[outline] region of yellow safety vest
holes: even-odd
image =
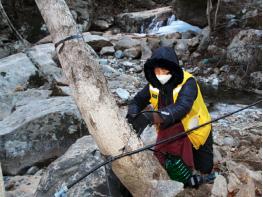
[[[181,121],[184,127],[185,131],[205,123],[211,121],[211,118],[203,99],[202,95],[200,91],[199,85],[197,83],[198,92],[197,97],[194,102],[190,112],[183,117]],[[211,130],[211,124],[202,127],[188,134],[188,137],[193,145],[195,149],[199,149],[199,147],[205,143]],[[159,89],[155,88],[151,85],[149,87],[151,98],[150,97],[150,102],[154,109],[154,110],[158,110],[158,103]],[[185,71],[184,72],[184,77],[183,82],[176,87],[173,91],[173,98],[175,104],[180,91],[182,87],[190,77],[194,77],[189,73]]]

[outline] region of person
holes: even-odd
[[[128,122],[132,124],[135,130],[140,133],[144,130],[147,125],[151,124],[155,124],[157,131],[157,142],[200,125],[211,120],[210,116],[203,99],[198,83],[192,75],[181,68],[176,54],[173,48],[166,47],[162,47],[155,50],[150,58],[146,62],[144,66],[144,71],[146,79],[149,83],[140,91],[136,95],[129,103],[127,116]],[[162,165],[165,165],[166,153],[173,155],[179,156],[187,166],[192,170],[198,170],[203,174],[207,174],[211,173],[213,166],[213,151],[212,146],[213,142],[212,137],[211,124],[208,124],[173,142],[166,144],[161,144],[155,147],[154,153]],[[149,104],[157,113],[142,112]]]

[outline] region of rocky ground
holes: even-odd
[[[10,41],[8,34],[1,31],[0,40],[0,60],[0,159],[3,170],[7,197],[51,196],[62,184],[73,180],[105,158],[100,154],[96,145],[90,136],[88,131],[71,96],[71,91],[61,69],[54,47],[49,36],[42,39],[31,47],[24,48],[18,41],[16,49]],[[188,71],[194,74],[199,81],[216,89],[222,87],[248,91],[244,93],[240,93],[241,97],[248,97],[249,103],[256,100],[249,91],[261,95],[262,85],[261,56],[261,43],[262,31],[257,20],[261,13],[260,7],[255,7],[257,2],[248,7],[240,13],[235,10],[229,10],[230,16],[221,13],[219,17],[225,16],[224,34],[219,30],[214,32],[208,38],[208,29],[204,27],[202,15],[198,15],[195,22],[183,14],[184,5],[182,1],[177,1],[177,6],[181,7],[181,12],[177,11],[177,16],[202,28],[196,31],[160,33],[151,31],[150,25],[157,27],[168,23],[168,19],[174,11],[174,7],[167,7],[167,2],[162,8],[144,11],[146,9],[160,7],[160,1],[145,1],[145,5],[138,5],[136,9],[131,6],[123,13],[118,13],[117,17],[102,17],[93,20],[92,24],[87,24],[80,18],[79,13],[84,20],[90,13],[76,12],[77,18],[81,23],[83,30],[89,26],[93,27],[93,31],[83,33],[84,39],[95,51],[103,73],[107,80],[109,89],[125,116],[128,102],[135,94],[141,88],[146,84],[143,74],[143,65],[146,59],[150,57],[153,50],[161,46],[169,46],[174,48],[180,59],[180,64]],[[197,189],[186,189],[178,196],[261,196],[262,175],[262,114],[261,105],[239,113],[213,124],[214,138],[214,168],[222,174],[215,179],[215,184],[206,184]],[[111,196],[121,196],[120,183],[108,168],[102,168],[74,187],[69,192],[69,196]],[[242,107],[237,100],[227,104],[222,100],[212,99],[208,97],[209,110],[214,118]],[[155,134],[151,128],[143,134],[145,142],[149,143],[155,141]],[[73,10],[80,9],[83,1],[78,1],[79,5],[71,5]],[[0,21],[0,28],[8,31]],[[210,90],[205,89],[204,95],[208,95]],[[138,9],[143,11],[139,12],[127,12]],[[141,30],[145,33],[138,34]],[[223,3],[222,8],[227,5]],[[131,33],[120,33],[122,31]]]

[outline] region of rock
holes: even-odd
[[[225,65],[221,67],[220,70],[222,72],[229,73],[230,71],[230,66],[229,65]]]
[[[16,108],[16,110],[2,121],[0,121],[0,144],[2,144],[2,148],[0,150],[0,158],[3,170],[4,173],[14,175],[18,173],[23,173],[24,170],[30,166],[61,155],[76,139],[87,133],[87,130],[82,120],[76,105],[71,97],[58,97],[42,100],[32,101],[28,104]],[[74,126],[75,130],[73,131],[69,129]]]
[[[150,0],[143,0],[145,1],[138,0],[134,0],[133,3],[136,7],[150,9],[148,8],[152,8],[156,3],[154,1]]]
[[[130,95],[128,91],[124,89],[120,88],[116,89],[116,92],[119,97],[123,100],[126,101],[124,100],[128,100]]]
[[[70,9],[75,11],[77,14],[77,23],[81,24],[83,32],[84,31],[88,31],[90,27],[94,17],[94,1],[92,0],[80,0],[72,2],[70,0],[66,0],[66,2]]]
[[[120,50],[117,50],[114,55],[116,55],[114,56],[118,59],[122,59],[124,57],[124,53]]]
[[[59,62],[56,55],[55,49],[53,44],[49,43],[48,44],[44,44],[35,46],[26,50],[26,53],[33,63],[38,66],[39,75],[45,78],[49,81],[50,84],[54,81],[58,82],[63,81],[65,81],[65,77],[63,74],[62,69],[58,67],[56,62]]]
[[[174,47],[175,43],[176,45],[176,40],[172,39],[170,39],[162,38],[160,41],[160,46],[163,47]]]
[[[40,197],[53,196],[54,193],[59,190],[62,185],[71,183],[86,172],[99,163],[103,162],[103,160],[94,141],[91,136],[85,136],[77,140],[67,151],[67,152],[48,166],[47,170],[42,177],[39,185],[35,194],[36,197]],[[107,187],[106,178],[105,168],[100,168],[90,175],[86,177],[84,181],[79,182],[78,184],[74,186],[68,191],[67,196],[71,197],[94,196],[109,196]]]
[[[248,74],[256,71],[259,71],[263,68],[261,67],[262,63],[261,55],[262,53],[261,43],[262,37],[262,31],[260,30],[251,29],[247,30],[241,30],[234,38],[231,43],[227,48],[227,56],[228,60],[234,63],[239,65],[241,69],[247,70]]]
[[[249,10],[246,14],[241,17],[241,18],[243,22],[242,26],[248,27],[252,28],[261,29],[262,25],[262,12],[258,9],[254,9],[256,10]]]
[[[99,64],[101,65],[105,65],[109,64],[109,63],[108,59],[99,59]]]
[[[213,158],[213,162],[214,164],[222,162],[222,158],[223,159],[221,154],[219,150],[218,151],[218,147],[214,145],[213,148],[213,153],[214,157]]]
[[[228,191],[232,193],[233,192],[238,190],[240,185],[242,185],[242,184],[239,179],[238,179],[234,173],[230,173],[228,177],[228,184],[227,188],[228,186]]]
[[[93,21],[91,28],[95,30],[103,31],[109,28],[111,24],[110,25],[107,21],[100,19]]]
[[[15,91],[17,86],[22,86],[22,87],[26,86],[30,77],[34,75],[37,71],[37,69],[27,56],[23,53],[17,53],[19,54],[12,55],[5,58],[0,59],[0,85],[1,93],[8,92],[13,92]]]
[[[176,13],[177,18],[178,18],[191,24],[199,26],[204,27],[207,25],[207,21],[206,12],[207,2],[202,0],[197,0],[193,1],[189,0],[175,0],[177,1],[173,1],[173,6]],[[215,1],[214,0],[211,2],[215,3]]]
[[[243,185],[240,189],[238,193],[237,192],[236,196],[241,197],[255,197],[255,188],[256,190],[254,182],[251,178],[248,178],[247,183],[248,184]]]
[[[228,136],[224,138],[223,141],[224,145],[231,146],[235,146],[235,141],[233,137],[232,136]]]
[[[210,196],[215,197],[227,197],[228,192],[227,189],[227,182],[225,178],[221,175],[219,175],[215,178],[214,183],[212,190],[212,195]]]
[[[37,100],[44,99],[48,98],[51,93],[51,91],[47,90],[40,90],[32,89],[28,89],[28,90],[20,92],[16,92],[3,94],[0,94],[0,121],[2,120],[14,111],[17,107],[28,104],[29,102]]]
[[[152,51],[153,51],[158,48],[160,47],[160,39],[155,37],[156,38],[152,38],[151,37],[147,38],[147,41],[149,46]]]
[[[203,52],[207,49],[209,45],[211,40],[210,39],[210,31],[208,27],[207,27],[203,29],[201,33],[201,40],[197,50],[199,52]]]
[[[151,24],[154,18],[154,22],[156,23],[160,21],[164,21],[166,20],[172,15],[173,11],[171,7],[162,7],[153,10],[149,10],[138,12],[124,13],[117,15],[116,19],[116,23],[123,31],[131,33],[140,33],[147,32],[148,30],[148,26],[155,26],[155,24]]]
[[[115,52],[115,50],[113,46],[108,46],[110,47],[103,47],[100,52],[100,55],[113,55]]]
[[[125,49],[124,52],[124,56],[130,58],[135,59],[140,57],[141,53],[141,48],[139,47],[131,47],[133,48]]]
[[[38,170],[39,172],[39,168],[37,166],[33,166],[29,168],[26,173],[28,175],[34,175]]]
[[[195,37],[191,39],[188,39],[187,46],[188,44],[189,50],[190,52],[194,52],[197,48],[200,42],[200,41],[198,37]]]
[[[100,51],[103,47],[112,46],[114,45],[109,41],[110,40],[106,38],[101,36],[96,35],[92,35],[84,34],[84,38],[85,42],[86,42],[96,51]]]
[[[131,37],[125,36],[123,37],[116,43],[115,48],[117,50],[122,50],[129,49],[135,47],[139,47],[141,43],[140,42],[139,40],[130,38]]]
[[[250,74],[249,78],[249,82],[252,88],[260,90],[262,90],[262,72],[260,71],[256,72],[254,72]]]
[[[188,57],[190,54],[188,50],[188,40],[184,39],[179,39],[181,40],[177,40],[177,42],[174,48],[177,55],[179,59],[183,59],[184,60],[188,59]]]
[[[197,36],[196,32],[192,31],[185,31],[187,32],[182,32],[181,34],[181,38],[184,39],[190,39],[196,36]]]
[[[262,172],[260,171],[253,171],[249,169],[244,165],[239,163],[237,163],[233,161],[227,161],[226,164],[228,170],[232,172],[237,176],[239,180],[245,180],[249,177],[250,177],[256,181],[258,182],[262,182]]]
[[[36,191],[38,185],[41,178],[41,176],[35,176],[37,175],[31,176],[33,175],[29,175],[25,176],[19,176],[9,177],[5,177],[5,182],[4,182],[6,189],[5,196],[8,197],[32,197]]]
[[[141,58],[141,60],[146,60],[150,58],[152,54],[152,52],[150,48],[145,39],[143,40],[142,38],[141,45],[141,55],[142,53]]]

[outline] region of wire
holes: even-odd
[[[256,102],[249,105],[245,107],[227,114],[220,117],[212,120],[203,124],[193,128],[186,131],[182,131],[178,134],[162,140],[158,142],[144,146],[144,147],[128,152],[124,153],[114,156],[109,157],[109,159],[95,166],[83,175],[78,179],[68,185],[67,188],[69,189],[79,182],[92,173],[101,167],[107,164],[124,157],[133,155],[143,151],[151,149],[151,148],[159,145],[162,144],[170,143],[170,142],[174,141],[179,138],[186,135],[191,132],[202,127],[217,121],[225,118],[239,112],[256,105],[262,102],[262,100],[260,100]],[[155,112],[153,111],[143,111],[146,112]]]

